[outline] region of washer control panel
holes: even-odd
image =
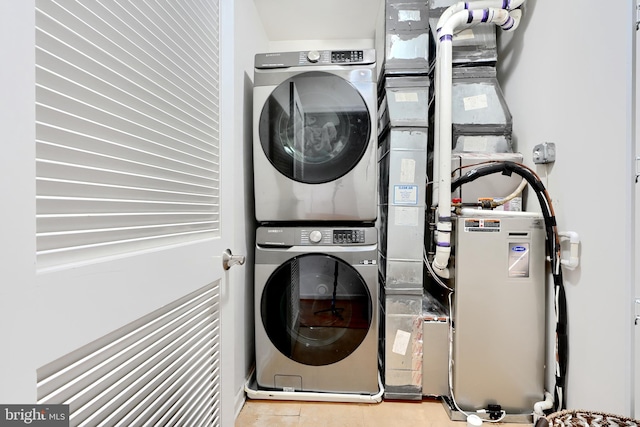
[[[349,230],[334,230],[333,237],[333,244],[352,244],[365,243],[365,234],[364,230],[360,229],[353,229]]]
[[[365,229],[351,229],[342,228],[338,229],[300,229],[300,239],[299,243],[303,245],[349,245],[366,244],[366,236]]]

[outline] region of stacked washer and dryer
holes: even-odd
[[[272,396],[282,393],[375,396],[381,394],[378,370],[379,323],[378,316],[378,237],[375,222],[377,215],[377,95],[375,50],[289,52],[257,54],[255,58],[253,144],[255,211],[257,221],[255,259],[255,323],[256,387]]]

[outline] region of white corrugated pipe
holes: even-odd
[[[436,253],[432,264],[435,271],[440,277],[449,278],[448,266],[451,250],[451,165],[452,143],[452,44],[453,34],[460,29],[482,23],[492,23],[499,26],[506,31],[513,31],[517,26],[516,19],[509,14],[510,10],[490,7],[482,9],[464,9],[453,13],[442,24],[437,35],[436,78],[436,100],[434,169],[438,165],[434,175],[434,201],[437,196],[438,204],[436,231]],[[521,5],[524,0],[517,0],[512,2],[504,1],[497,1],[501,5],[510,3]],[[468,3],[472,6],[485,2]]]

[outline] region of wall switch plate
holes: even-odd
[[[544,143],[536,145],[533,150],[533,162],[536,164],[542,164],[551,163],[555,162],[556,156],[556,150],[555,143],[549,142],[544,142]]]

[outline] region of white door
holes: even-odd
[[[73,425],[109,425],[120,418],[130,425],[176,423],[186,425],[230,425],[233,419],[233,399],[219,381],[226,374],[219,362],[234,358],[222,355],[220,314],[229,300],[229,282],[235,271],[222,269],[222,252],[231,246],[234,222],[227,195],[234,155],[219,145],[221,131],[219,84],[218,21],[217,1],[195,0],[180,2],[85,2],[41,0],[0,1],[0,28],[3,62],[0,79],[2,85],[0,187],[4,201],[0,216],[2,239],[0,279],[0,325],[5,346],[0,357],[0,403],[70,403]]]

